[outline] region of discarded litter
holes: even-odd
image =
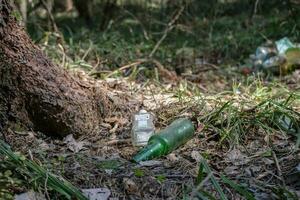
[[[276,70],[273,72],[276,72],[278,66],[282,65],[283,63],[284,65],[285,59],[285,58],[281,56],[274,56],[266,60],[262,63],[262,67],[266,70]]]
[[[279,54],[283,54],[290,48],[292,48],[296,46],[286,37],[283,38],[275,42],[277,50]]]
[[[17,195],[15,195],[14,200],[46,200],[46,197],[43,195],[39,193],[37,193],[33,191],[31,191]]]
[[[270,72],[275,74],[279,74],[284,75],[292,71],[300,65],[300,48],[298,45],[294,44],[286,37],[274,42],[276,43],[272,46],[261,46],[257,48],[255,54],[250,55],[250,58],[246,66],[250,66],[250,71],[255,72],[261,71]],[[243,71],[248,71],[247,69]]]
[[[185,118],[180,118],[171,123],[168,127],[156,134],[151,137],[148,142],[148,145],[144,148],[136,155],[133,158],[134,161],[137,162],[148,160],[167,154],[181,145],[185,143],[190,139],[191,139],[194,134],[195,130],[193,123],[189,120]]]
[[[139,113],[135,114],[133,118],[132,135],[132,142],[134,146],[145,146],[147,143],[150,137],[154,134],[155,128],[153,122],[153,116],[145,110],[140,110]]]
[[[110,190],[106,188],[95,188],[91,189],[84,189],[82,190],[84,194],[88,197],[89,200],[105,200],[109,199],[109,198],[111,194]]]
[[[263,61],[277,54],[276,53],[276,52],[274,48],[266,47],[258,47],[256,50],[255,57],[257,60],[261,60]]]

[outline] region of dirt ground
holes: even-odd
[[[300,152],[294,150],[295,138],[277,133],[269,135],[259,130],[249,130],[243,143],[232,145],[228,144],[224,145],[219,144],[218,134],[211,130],[203,129],[203,124],[197,121],[196,116],[211,112],[213,105],[208,102],[199,105],[199,100],[195,99],[193,94],[186,91],[183,100],[179,100],[176,90],[181,87],[178,83],[172,83],[165,80],[164,84],[151,81],[142,82],[130,81],[125,78],[111,78],[105,81],[96,81],[95,84],[104,89],[114,106],[103,121],[99,133],[94,135],[88,135],[75,139],[71,136],[64,140],[52,139],[38,132],[11,130],[6,136],[8,143],[16,150],[28,155],[33,159],[41,163],[55,173],[64,177],[80,188],[107,188],[111,191],[110,199],[197,199],[197,190],[202,189],[208,191],[218,199],[218,195],[209,180],[204,180],[199,187],[196,183],[200,160],[205,158],[218,181],[221,174],[240,184],[245,186],[254,194],[257,199],[275,199],[274,194],[283,193],[277,186],[284,185],[291,191],[300,194],[300,188],[299,175],[293,175],[295,169],[300,164]],[[196,135],[190,141],[170,154],[155,160],[142,162],[137,164],[131,161],[134,154],[139,151],[131,145],[131,117],[139,108],[144,108],[153,113],[155,117],[155,125],[157,130],[166,126],[175,119],[182,116],[191,118],[197,127]],[[211,75],[211,71],[200,75],[201,88],[206,99],[227,88],[231,83],[223,76]],[[221,186],[229,199],[244,199],[237,192],[220,181]],[[94,82],[81,72],[76,74],[82,79]],[[294,88],[298,85],[297,79],[295,83],[291,81],[290,86]]]

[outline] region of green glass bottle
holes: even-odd
[[[185,143],[190,139],[191,139],[194,134],[195,130],[193,123],[189,120],[185,118],[180,118],[171,123],[170,125],[158,133],[150,137],[150,138],[146,147],[141,150],[138,154],[133,157],[133,160],[136,162],[144,161],[145,160],[149,160],[169,153],[181,145]]]

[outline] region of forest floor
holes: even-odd
[[[14,149],[28,155],[55,174],[62,176],[80,188],[108,188],[112,197],[136,199],[171,199],[184,198],[189,199],[212,195],[218,200],[220,197],[210,179],[198,180],[201,173],[199,167],[204,159],[208,163],[213,175],[229,199],[252,199],[246,191],[251,192],[256,199],[293,199],[297,199],[296,193],[300,193],[299,174],[296,169],[300,162],[299,151],[295,146],[297,138],[279,128],[278,122],[274,122],[276,113],[299,116],[300,106],[299,95],[296,91],[300,81],[299,71],[295,71],[292,75],[275,79],[280,81],[267,81],[255,76],[243,77],[236,81],[232,76],[233,72],[229,75],[224,75],[224,71],[213,69],[193,75],[199,78],[201,84],[189,81],[179,76],[169,77],[162,77],[161,81],[150,80],[144,81],[135,81],[122,77],[109,78],[102,80],[91,79],[83,70],[77,70],[73,74],[84,81],[95,82],[101,86],[115,106],[101,124],[101,130],[98,134],[83,136],[75,140],[71,137],[63,140],[54,140],[45,136],[41,133],[15,130],[6,136],[8,142]],[[139,151],[131,144],[131,117],[138,109],[143,107],[154,114],[156,130],[162,129],[179,117],[189,117],[197,126],[197,130],[192,140],[167,156],[157,159],[136,164],[131,161],[134,154]],[[231,185],[220,177],[225,177],[233,181],[236,185]]]
[[[300,195],[300,152],[296,144],[300,139],[299,133],[300,91],[300,69],[286,76],[260,73],[249,73],[241,70],[240,63],[268,37],[279,39],[290,29],[288,22],[277,26],[282,20],[280,15],[274,16],[272,12],[272,18],[255,17],[253,23],[246,23],[248,19],[242,14],[238,17],[219,17],[214,21],[200,20],[195,24],[189,24],[191,19],[184,20],[169,33],[153,57],[149,56],[162,35],[157,34],[133,19],[121,21],[123,25],[112,25],[111,30],[101,33],[84,28],[79,29],[76,20],[67,21],[68,27],[64,26],[63,18],[57,22],[65,37],[65,43],[57,43],[57,33],[43,31],[45,23],[29,23],[28,30],[32,37],[52,60],[83,81],[94,83],[104,91],[113,105],[103,121],[97,134],[83,136],[75,139],[71,135],[63,139],[53,139],[39,132],[24,130],[20,127],[12,127],[5,137],[7,142],[15,152],[19,152],[57,175],[64,177],[79,188],[107,188],[112,199],[223,199],[217,186],[221,185],[221,191],[230,199],[298,199]],[[195,135],[190,141],[168,155],[154,160],[137,163],[132,162],[132,157],[139,151],[131,144],[131,117],[142,107],[153,114],[156,130],[162,129],[179,117],[189,117],[197,127]],[[18,180],[10,189],[15,193],[25,192],[31,189],[47,194],[47,189],[32,178],[24,178],[15,174],[9,175]],[[16,171],[0,161],[0,169]],[[165,27],[156,21],[149,21],[157,26],[160,31]],[[133,18],[128,12],[124,12],[117,21],[125,17]],[[195,33],[186,24],[199,27]],[[286,128],[286,121],[292,122],[293,126]],[[204,163],[208,163],[209,169],[203,170]],[[295,123],[298,134],[292,133]],[[0,172],[0,186],[3,180]],[[149,31],[143,33],[141,28]]]

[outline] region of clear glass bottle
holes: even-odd
[[[138,113],[134,115],[132,125],[133,123],[132,130],[132,142],[134,146],[145,146],[148,142],[149,138],[154,134],[155,128],[153,122],[153,116],[145,110],[140,110],[139,113]]]

